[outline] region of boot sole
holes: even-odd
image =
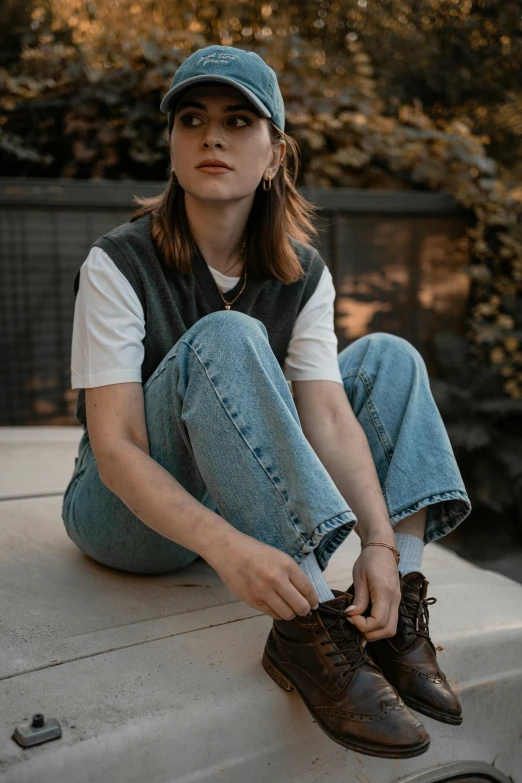
[[[281,673],[269,657],[265,649],[262,659],[262,665],[266,672],[279,687],[288,692],[295,690],[302,700],[312,716],[324,733],[337,743],[351,750],[372,756],[396,759],[415,757],[427,751],[430,744],[430,739],[420,745],[404,750],[367,745],[355,740],[350,740],[333,732],[315,712],[313,707],[293,681],[288,676]]]
[[[425,706],[408,697],[407,699],[398,691],[405,704],[416,711],[421,713],[426,716],[444,723],[452,725],[461,725],[463,721],[463,716],[452,716],[430,710]]]

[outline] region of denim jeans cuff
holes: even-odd
[[[346,511],[319,524],[313,531],[311,537],[306,539],[302,544],[300,549],[293,557],[298,565],[310,552],[315,551],[317,560],[322,570],[325,570],[330,558],[354,527],[357,521],[355,514],[351,511]]]
[[[456,490],[439,493],[420,500],[390,517],[392,527],[401,520],[428,505],[424,541],[426,545],[446,535],[456,528],[470,513],[472,509],[469,499],[466,493],[460,490]]]

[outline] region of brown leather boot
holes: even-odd
[[[268,637],[262,660],[265,670],[279,686],[287,691],[296,690],[317,723],[330,738],[347,748],[370,755],[388,758],[406,758],[420,755],[429,748],[430,739],[422,723],[415,717],[365,652],[360,633],[347,620],[344,611],[353,599],[351,595],[335,591],[336,598],[320,604],[305,617],[296,616],[292,621],[276,620]]]
[[[421,572],[412,572],[401,578],[402,599],[400,604],[397,631],[394,637],[368,642],[366,649],[368,653],[400,695],[408,706],[432,718],[449,724],[458,725],[462,723],[462,710],[458,699],[452,690],[438,664],[435,647],[429,635],[429,613],[428,606],[436,602],[437,598],[427,598],[428,581]]]

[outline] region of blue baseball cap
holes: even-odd
[[[284,131],[285,120],[283,100],[276,75],[273,69],[268,66],[261,57],[254,52],[229,46],[213,45],[198,50],[190,55],[178,68],[172,80],[170,88],[161,101],[160,110],[169,115],[169,123],[171,118],[171,110],[180,92],[190,86],[205,82],[221,82],[232,86],[241,91],[266,118],[270,118],[279,129]]]

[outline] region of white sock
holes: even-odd
[[[319,598],[319,602],[323,602],[335,598],[334,594],[330,589],[321,570],[314,551],[310,552],[299,565],[301,569],[311,581],[315,588]]]
[[[424,548],[424,541],[418,537],[410,534],[396,532],[395,535],[397,544],[397,548],[400,553],[400,560],[399,569],[402,576],[412,572],[421,570],[422,560]]]

